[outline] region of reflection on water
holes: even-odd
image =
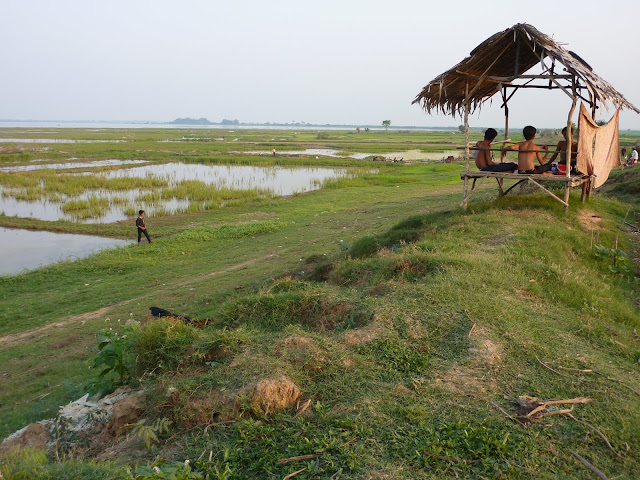
[[[109,160],[103,160],[87,162],[46,163],[36,163],[28,165],[19,165],[0,168],[0,171],[8,172],[15,171],[29,171],[45,169],[56,169],[91,168],[95,167],[112,166],[147,163],[145,160],[123,160],[111,159]]]
[[[89,140],[79,139],[59,139],[27,138],[23,139],[19,138],[0,138],[0,143],[57,143],[61,144],[84,143],[120,143],[128,141],[126,140],[115,139],[113,140],[101,140],[93,139]]]
[[[189,211],[190,203],[188,199],[164,196],[162,187],[154,191],[136,189],[117,191],[88,190],[80,195],[71,196],[62,194],[54,201],[43,198],[36,200],[21,199],[20,190],[0,187],[0,212],[8,216],[28,217],[51,221],[63,219],[85,223],[106,223],[119,221],[131,218],[138,209],[144,209],[148,216]],[[274,195],[289,195],[318,189],[327,180],[348,176],[348,170],[343,168],[296,168],[237,166],[190,164],[174,163],[146,165],[99,172],[82,172],[112,178],[141,178],[156,177],[167,181],[171,188],[183,181],[196,180],[204,183],[214,189],[249,190],[255,189],[268,192]],[[63,210],[63,204],[70,200],[88,200],[93,198],[108,199],[108,205],[81,213]],[[105,160],[94,162],[82,162],[83,167],[104,165]],[[150,201],[143,201],[144,194],[155,194]],[[75,162],[63,164],[68,169],[70,165],[81,165]],[[41,164],[20,167],[45,167]],[[125,162],[135,164],[143,161],[133,160]],[[196,210],[203,207],[195,204]]]
[[[320,184],[327,180],[347,176],[347,170],[342,168],[297,168],[238,166],[168,163],[156,165],[148,165],[99,173],[110,178],[136,177],[140,178],[153,177],[167,180],[171,186],[185,180],[198,180],[218,188],[228,188],[237,190],[250,189],[268,190],[277,195],[289,195],[319,188]]]
[[[389,160],[395,159],[409,161],[440,160],[450,155],[459,156],[459,151],[431,152],[424,152],[418,149],[399,152],[381,153],[371,154],[373,153],[347,153],[332,149],[308,149],[304,150],[291,150],[276,152],[276,155],[289,156],[298,156],[303,155],[318,156],[341,157],[350,158],[358,160],[362,160],[373,157],[382,158]],[[273,151],[261,150],[257,151],[242,152],[249,155],[273,155]]]
[[[85,257],[105,249],[123,246],[133,243],[130,241],[92,236],[54,233],[48,232],[0,228],[0,275],[11,275],[27,270],[32,270],[45,265],[65,260],[74,260]]]

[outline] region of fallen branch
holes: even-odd
[[[589,462],[574,451],[572,449],[568,448],[568,450],[577,460],[594,473],[601,479],[604,480],[608,480],[608,479],[604,473]]]
[[[283,480],[287,480],[306,470],[306,468],[303,468],[299,470],[290,474],[286,475],[283,479]]]
[[[523,426],[525,426],[525,424],[518,418],[510,414],[497,404],[493,401],[489,401],[489,403],[495,407],[500,411],[508,418],[517,422]]]
[[[639,392],[631,387],[620,381],[614,378],[608,377],[605,375],[599,372],[595,371],[592,372],[603,377],[607,379],[608,380],[612,381],[621,385],[628,389],[637,395],[640,396],[640,392]]]
[[[310,407],[311,403],[311,399],[308,399],[307,401],[302,407],[294,416],[293,418],[296,418],[302,414]]]
[[[441,460],[448,461],[453,463],[466,464],[474,464],[479,463],[483,460],[475,459],[460,459],[446,456],[436,455],[428,452],[424,452],[424,454],[430,457],[435,458]]]
[[[470,337],[476,325],[474,322],[471,328],[468,333],[468,337]]]
[[[524,418],[530,418],[546,409],[549,405],[570,404],[585,404],[594,400],[592,398],[584,397],[578,397],[573,399],[553,400],[544,401],[533,397],[518,397],[518,403],[524,408],[530,408],[537,404],[537,406],[530,411]],[[547,412],[539,417],[541,417],[550,414],[552,412]],[[563,413],[572,411],[572,409],[564,412]]]
[[[313,459],[324,455],[321,453],[318,454],[310,454],[293,457],[286,458],[278,460],[278,464],[282,465],[283,464],[289,463],[294,461],[305,460]]]
[[[543,362],[535,355],[536,360],[544,367],[556,374],[563,377],[568,377],[568,376],[561,373],[552,368]]]
[[[553,410],[548,412],[544,412],[540,415],[539,419],[540,418],[548,416],[564,414],[569,414],[573,411],[573,407],[569,408],[571,409],[557,410]]]
[[[569,413],[567,413],[566,416],[581,424],[591,429],[595,432],[601,437],[608,447],[614,454],[620,458],[623,457],[613,448],[608,439],[602,432],[592,425],[584,421],[578,419]]]
[[[561,366],[558,366],[558,368],[562,370],[579,372],[584,373],[593,373],[595,372],[591,369],[578,369]]]
[[[236,420],[226,420],[222,421],[209,424],[204,428],[203,433],[208,436],[208,429],[211,427],[215,427],[221,425],[226,425],[231,424],[236,422]]]

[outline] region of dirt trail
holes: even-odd
[[[233,271],[276,257],[278,255],[274,253],[246,261],[226,268],[192,277],[184,281],[178,282],[164,288],[158,288],[153,291],[143,295],[113,304],[91,312],[70,316],[60,321],[33,328],[25,331],[0,337],[0,346],[4,347],[8,347],[23,343],[29,340],[43,336],[49,330],[65,326],[77,322],[96,319],[108,313],[111,309],[129,304],[129,303],[140,300],[165,291],[199,282],[201,280]],[[283,249],[278,251],[278,254],[286,252],[291,249]]]

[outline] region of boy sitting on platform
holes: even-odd
[[[533,143],[537,131],[535,127],[528,125],[523,130],[525,141],[507,147],[503,147],[503,151],[518,151],[518,173],[525,174],[540,174],[545,172],[551,170],[551,163],[545,163],[548,152],[548,146],[542,146],[545,151],[544,157],[540,155],[541,148]],[[537,159],[541,165],[535,166],[535,159]]]
[[[497,135],[497,131],[492,128],[488,128],[485,132],[483,141],[477,142],[473,148],[474,152],[475,162],[478,169],[482,171],[497,172],[513,172],[518,167],[514,162],[502,163],[495,163],[490,150],[491,144]]]
[[[547,163],[552,163],[557,157],[559,153],[560,157],[560,164],[566,164],[566,151],[568,138],[567,133],[567,127],[562,128],[562,133],[564,137],[564,140],[559,141],[556,147],[556,151],[555,151],[550,159]],[[577,161],[577,147],[578,143],[573,138],[573,132],[571,131],[570,139],[571,141],[571,161],[570,163],[572,167],[576,165]]]

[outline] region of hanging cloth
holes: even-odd
[[[581,104],[578,124],[579,132],[577,163],[577,169],[586,174],[596,176],[592,187],[597,188],[606,182],[612,169],[620,165],[620,159],[618,154],[619,146],[619,108],[606,125],[598,126],[582,102]]]

